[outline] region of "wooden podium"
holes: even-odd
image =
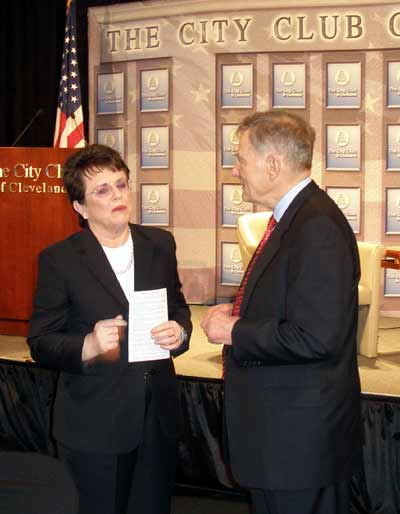
[[[1,147],[0,152],[0,221],[1,241],[0,264],[0,334],[15,335],[27,335],[29,318],[32,310],[32,301],[37,275],[37,259],[39,252],[47,246],[63,238],[79,229],[78,221],[65,193],[61,176],[61,166],[67,157],[77,150],[74,149],[38,148],[11,148]]]

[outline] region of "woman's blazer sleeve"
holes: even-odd
[[[86,334],[76,333],[70,330],[70,321],[69,317],[70,309],[67,280],[56,254],[52,249],[48,248],[39,255],[38,279],[33,301],[33,311],[30,323],[28,342],[33,359],[41,365],[73,373],[81,373],[83,369],[81,356],[84,338]]]

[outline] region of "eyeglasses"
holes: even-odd
[[[120,180],[114,185],[108,184],[103,184],[97,187],[92,191],[85,194],[90,195],[95,195],[97,198],[104,199],[110,198],[113,194],[115,188],[120,194],[126,193],[129,189],[131,183],[127,180]]]

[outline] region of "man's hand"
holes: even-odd
[[[82,352],[82,361],[84,362],[92,360],[98,357],[102,358],[104,360],[109,360],[113,361],[118,359],[120,354],[120,342],[123,336],[124,329],[127,325],[127,323],[123,318],[121,314],[112,319],[99,320],[95,325],[93,331],[86,336],[84,342]]]
[[[208,309],[207,313],[200,325],[207,336],[209,343],[231,345],[232,341],[231,337],[233,326],[239,318],[238,316],[232,316],[232,304],[219,304]]]
[[[155,327],[151,331],[152,340],[162,348],[166,350],[173,350],[178,348],[182,345],[183,341],[181,334],[182,333],[181,326],[175,321],[171,320],[163,323]]]

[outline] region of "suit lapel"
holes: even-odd
[[[140,291],[148,289],[152,281],[151,276],[152,263],[154,250],[154,243],[149,239],[146,236],[139,225],[131,225],[131,230],[134,247],[134,283],[135,291]]]
[[[80,233],[81,237],[75,241],[77,251],[80,255],[82,264],[86,267],[95,280],[103,287],[123,306],[125,310],[128,308],[128,302],[122,289],[100,244],[92,232],[88,229],[85,229]]]
[[[241,306],[241,312],[244,312],[251,297],[254,288],[257,283],[260,276],[268,266],[277,252],[279,251],[282,234],[286,231],[281,223],[282,219],[275,228],[267,241],[251,272],[244,292],[243,300]]]
[[[80,254],[83,265],[85,265],[94,278],[126,309],[128,308],[128,302],[123,291],[99,242],[89,229],[84,229],[80,234],[79,238],[75,240],[76,251]],[[134,246],[134,285],[136,291],[148,289],[151,282],[151,271],[154,249],[154,243],[149,239],[146,236],[138,225],[130,225],[131,232]]]
[[[279,250],[281,245],[282,238],[289,228],[292,220],[299,209],[314,192],[319,189],[313,180],[295,197],[267,241],[259,257],[255,263],[252,271],[249,277],[247,285],[245,290],[241,307],[241,312],[244,312],[251,297],[253,290],[261,275],[269,265],[272,260]]]

